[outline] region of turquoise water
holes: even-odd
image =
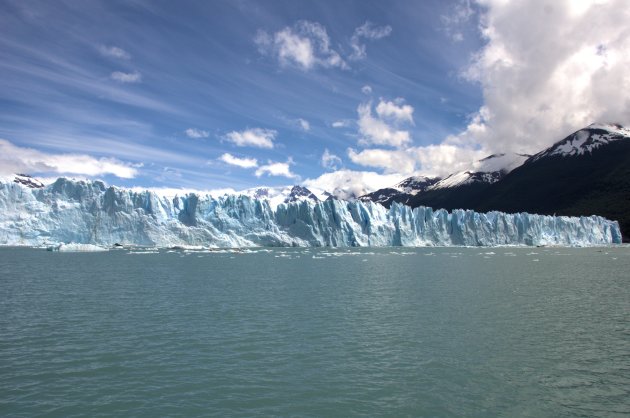
[[[595,249],[502,248],[313,250],[289,249],[250,253],[165,252],[130,255],[126,249],[104,253],[52,253],[41,250],[0,248],[0,415],[5,416],[371,416],[465,416],[596,417],[630,415],[630,247]]]

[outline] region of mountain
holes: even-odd
[[[576,132],[526,160],[524,164],[511,172],[502,179],[473,197],[461,207],[479,210],[500,210],[510,212],[526,211],[531,213],[552,214],[576,216],[595,214],[620,221],[622,234],[627,241],[630,237],[630,129],[614,124],[594,124]]]
[[[219,197],[203,194],[190,193],[180,196],[169,197],[148,191],[141,192],[117,187],[107,187],[102,181],[75,181],[61,178],[41,189],[10,181],[0,181],[0,245],[25,245],[34,246],[69,243],[111,246],[117,244],[167,247],[192,245],[210,247],[295,246],[358,246],[541,245],[597,245],[619,242],[621,237],[617,223],[600,217],[560,217],[494,212],[485,214],[461,210],[449,211],[420,207],[415,209],[396,203],[389,208],[370,202],[337,200],[315,201],[304,190],[296,189],[294,195],[303,199],[298,202],[281,203],[273,209],[268,199],[259,199],[244,195],[226,195]]]
[[[364,201],[370,201],[375,203],[379,203],[387,207],[389,207],[393,201],[400,203],[406,204],[412,196],[425,191],[438,182],[441,178],[437,177],[412,176],[389,188],[380,189],[376,191],[359,197],[358,199]]]
[[[16,183],[21,184],[27,187],[32,188],[43,188],[45,185],[40,181],[29,175],[25,174],[16,174],[13,180]]]
[[[630,240],[630,140],[630,129],[617,124],[593,124],[570,135],[546,149],[532,156],[513,154],[496,154],[477,162],[472,170],[452,174],[410,197],[404,194],[397,188],[382,189],[365,196],[362,200],[373,200],[388,206],[399,198],[412,207],[425,206],[450,210],[459,208],[483,211],[497,210],[510,213],[519,212],[576,216],[598,215],[611,219],[619,220],[624,240]]]
[[[235,196],[244,195],[259,200],[267,200],[274,210],[280,203],[289,203],[300,202],[305,200],[309,200],[315,202],[326,199],[330,195],[325,192],[319,197],[306,187],[296,185],[292,186],[270,187],[260,187],[233,193]]]
[[[285,198],[284,203],[291,203],[300,202],[305,200],[315,202],[319,202],[320,199],[308,189],[305,187],[296,185],[291,188],[288,196]]]
[[[434,177],[411,177],[391,188],[381,189],[361,197],[361,200],[380,203],[388,207],[394,201],[415,207],[420,206],[430,206],[436,208],[454,209],[464,207],[470,199],[492,184],[500,180],[510,171],[525,161],[528,156],[519,154],[504,154],[491,155],[475,163],[473,170],[464,171],[452,174],[444,178]]]

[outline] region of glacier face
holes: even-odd
[[[171,198],[151,192],[139,192],[108,186],[99,181],[84,182],[60,178],[48,186],[36,189],[12,182],[0,182],[0,245],[24,245],[35,246],[61,242],[70,242],[110,246],[116,243],[166,247],[182,245],[199,245],[212,247],[289,246],[447,246],[546,245],[582,246],[621,243],[621,235],[618,223],[597,216],[583,217],[559,217],[525,214],[508,214],[500,212],[478,213],[468,210],[455,210],[450,212],[423,207],[413,209],[396,203],[389,209],[371,202],[331,200],[320,202],[304,201],[279,205],[274,210],[267,200],[260,200],[247,196],[228,195],[217,198],[207,195],[190,194]]]

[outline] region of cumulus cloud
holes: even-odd
[[[381,100],[376,107],[376,112],[378,116],[384,119],[391,119],[397,122],[406,122],[413,123],[413,107],[404,103],[404,99],[398,98],[393,101],[387,101]]]
[[[42,173],[69,174],[92,176],[106,175],[110,174],[120,178],[134,178],[138,172],[136,166],[111,158],[97,158],[82,154],[50,154],[30,148],[20,147],[4,139],[0,139],[0,173],[7,175],[20,172],[33,174]]]
[[[113,58],[122,59],[126,60],[131,58],[130,54],[121,48],[114,46],[109,46],[101,45],[99,48],[99,52],[104,56]]]
[[[356,60],[363,59],[367,56],[366,49],[366,45],[361,41],[366,40],[376,40],[381,39],[390,35],[393,29],[389,25],[383,26],[376,26],[367,20],[362,26],[356,28],[350,42],[350,45],[353,51],[349,59]]]
[[[363,166],[374,167],[383,169],[387,173],[391,173],[410,174],[415,170],[416,162],[413,156],[404,150],[368,149],[358,152],[351,148],[348,151],[348,156],[352,162]]]
[[[221,161],[227,164],[244,168],[254,168],[258,166],[257,160],[253,158],[239,158],[232,155],[228,153],[224,153],[219,159]]]
[[[294,179],[300,178],[297,175],[290,171],[290,165],[294,164],[290,157],[286,163],[268,161],[268,164],[260,166],[255,172],[255,174],[258,178],[264,175],[273,176],[279,176]]]
[[[277,131],[271,129],[255,128],[247,129],[243,131],[232,131],[225,135],[225,139],[240,147],[250,146],[254,147],[271,149],[274,145],[273,142],[277,134]]]
[[[333,49],[330,44],[330,39],[324,26],[316,22],[300,21],[293,26],[285,28],[275,33],[269,33],[263,30],[258,31],[254,41],[258,47],[260,53],[274,57],[284,66],[294,66],[306,71],[319,66],[325,68],[338,67],[344,69],[349,68],[338,52]]]
[[[332,170],[337,170],[341,166],[342,162],[341,158],[336,155],[331,153],[327,148],[322,155],[321,159],[321,163],[322,167]]]
[[[430,176],[444,177],[453,173],[467,170],[474,169],[475,162],[490,155],[487,151],[463,146],[459,146],[442,143],[442,144],[414,147],[410,148],[406,150],[415,160],[417,164],[417,173]]]
[[[401,147],[409,143],[411,139],[409,132],[405,130],[398,129],[397,124],[402,121],[395,117],[393,121],[384,120],[378,113],[378,117],[374,117],[372,113],[372,102],[367,102],[359,105],[357,110],[358,114],[358,121],[359,133],[361,137],[360,143],[364,145],[383,145],[388,146]],[[377,108],[381,105],[381,112],[386,113],[391,110],[389,105],[385,102],[381,100]],[[402,114],[409,113],[409,121],[413,122],[412,115],[414,109],[409,106],[409,110],[401,109]],[[398,109],[393,103],[392,106]],[[393,126],[390,122],[394,122]],[[391,114],[386,115],[391,117]]]
[[[209,137],[209,132],[207,131],[194,128],[189,128],[185,130],[185,133],[188,137],[196,139],[205,138]]]
[[[130,72],[132,73],[127,73],[119,71],[111,72],[110,78],[118,82],[125,83],[137,83],[142,81],[142,75],[138,71]]]
[[[443,177],[456,172],[475,169],[477,161],[490,155],[485,151],[468,147],[446,144],[437,144],[425,146],[407,147],[395,150],[377,149],[368,149],[357,151],[351,148],[348,151],[348,156],[352,162],[361,166],[378,168],[389,174],[395,173],[405,176],[420,174],[430,176]]]
[[[483,92],[484,104],[474,116],[465,131],[448,139],[447,143],[458,145],[466,144],[497,152],[511,151],[527,153],[537,152],[574,131],[595,122],[615,122],[630,125],[630,25],[630,4],[627,0],[539,1],[522,1],[478,0],[482,6],[481,27],[486,43],[462,74],[465,79],[479,83]]]
[[[304,187],[328,191],[338,198],[343,199],[348,199],[355,198],[379,189],[391,186],[402,180],[404,177],[397,174],[381,174],[370,171],[339,170],[333,172],[325,173],[318,177],[313,179],[308,179],[303,182]]]

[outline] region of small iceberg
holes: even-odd
[[[67,244],[61,243],[56,245],[50,246],[46,249],[49,251],[68,252],[101,252],[108,251],[108,248],[106,248],[91,244],[69,243]]]

